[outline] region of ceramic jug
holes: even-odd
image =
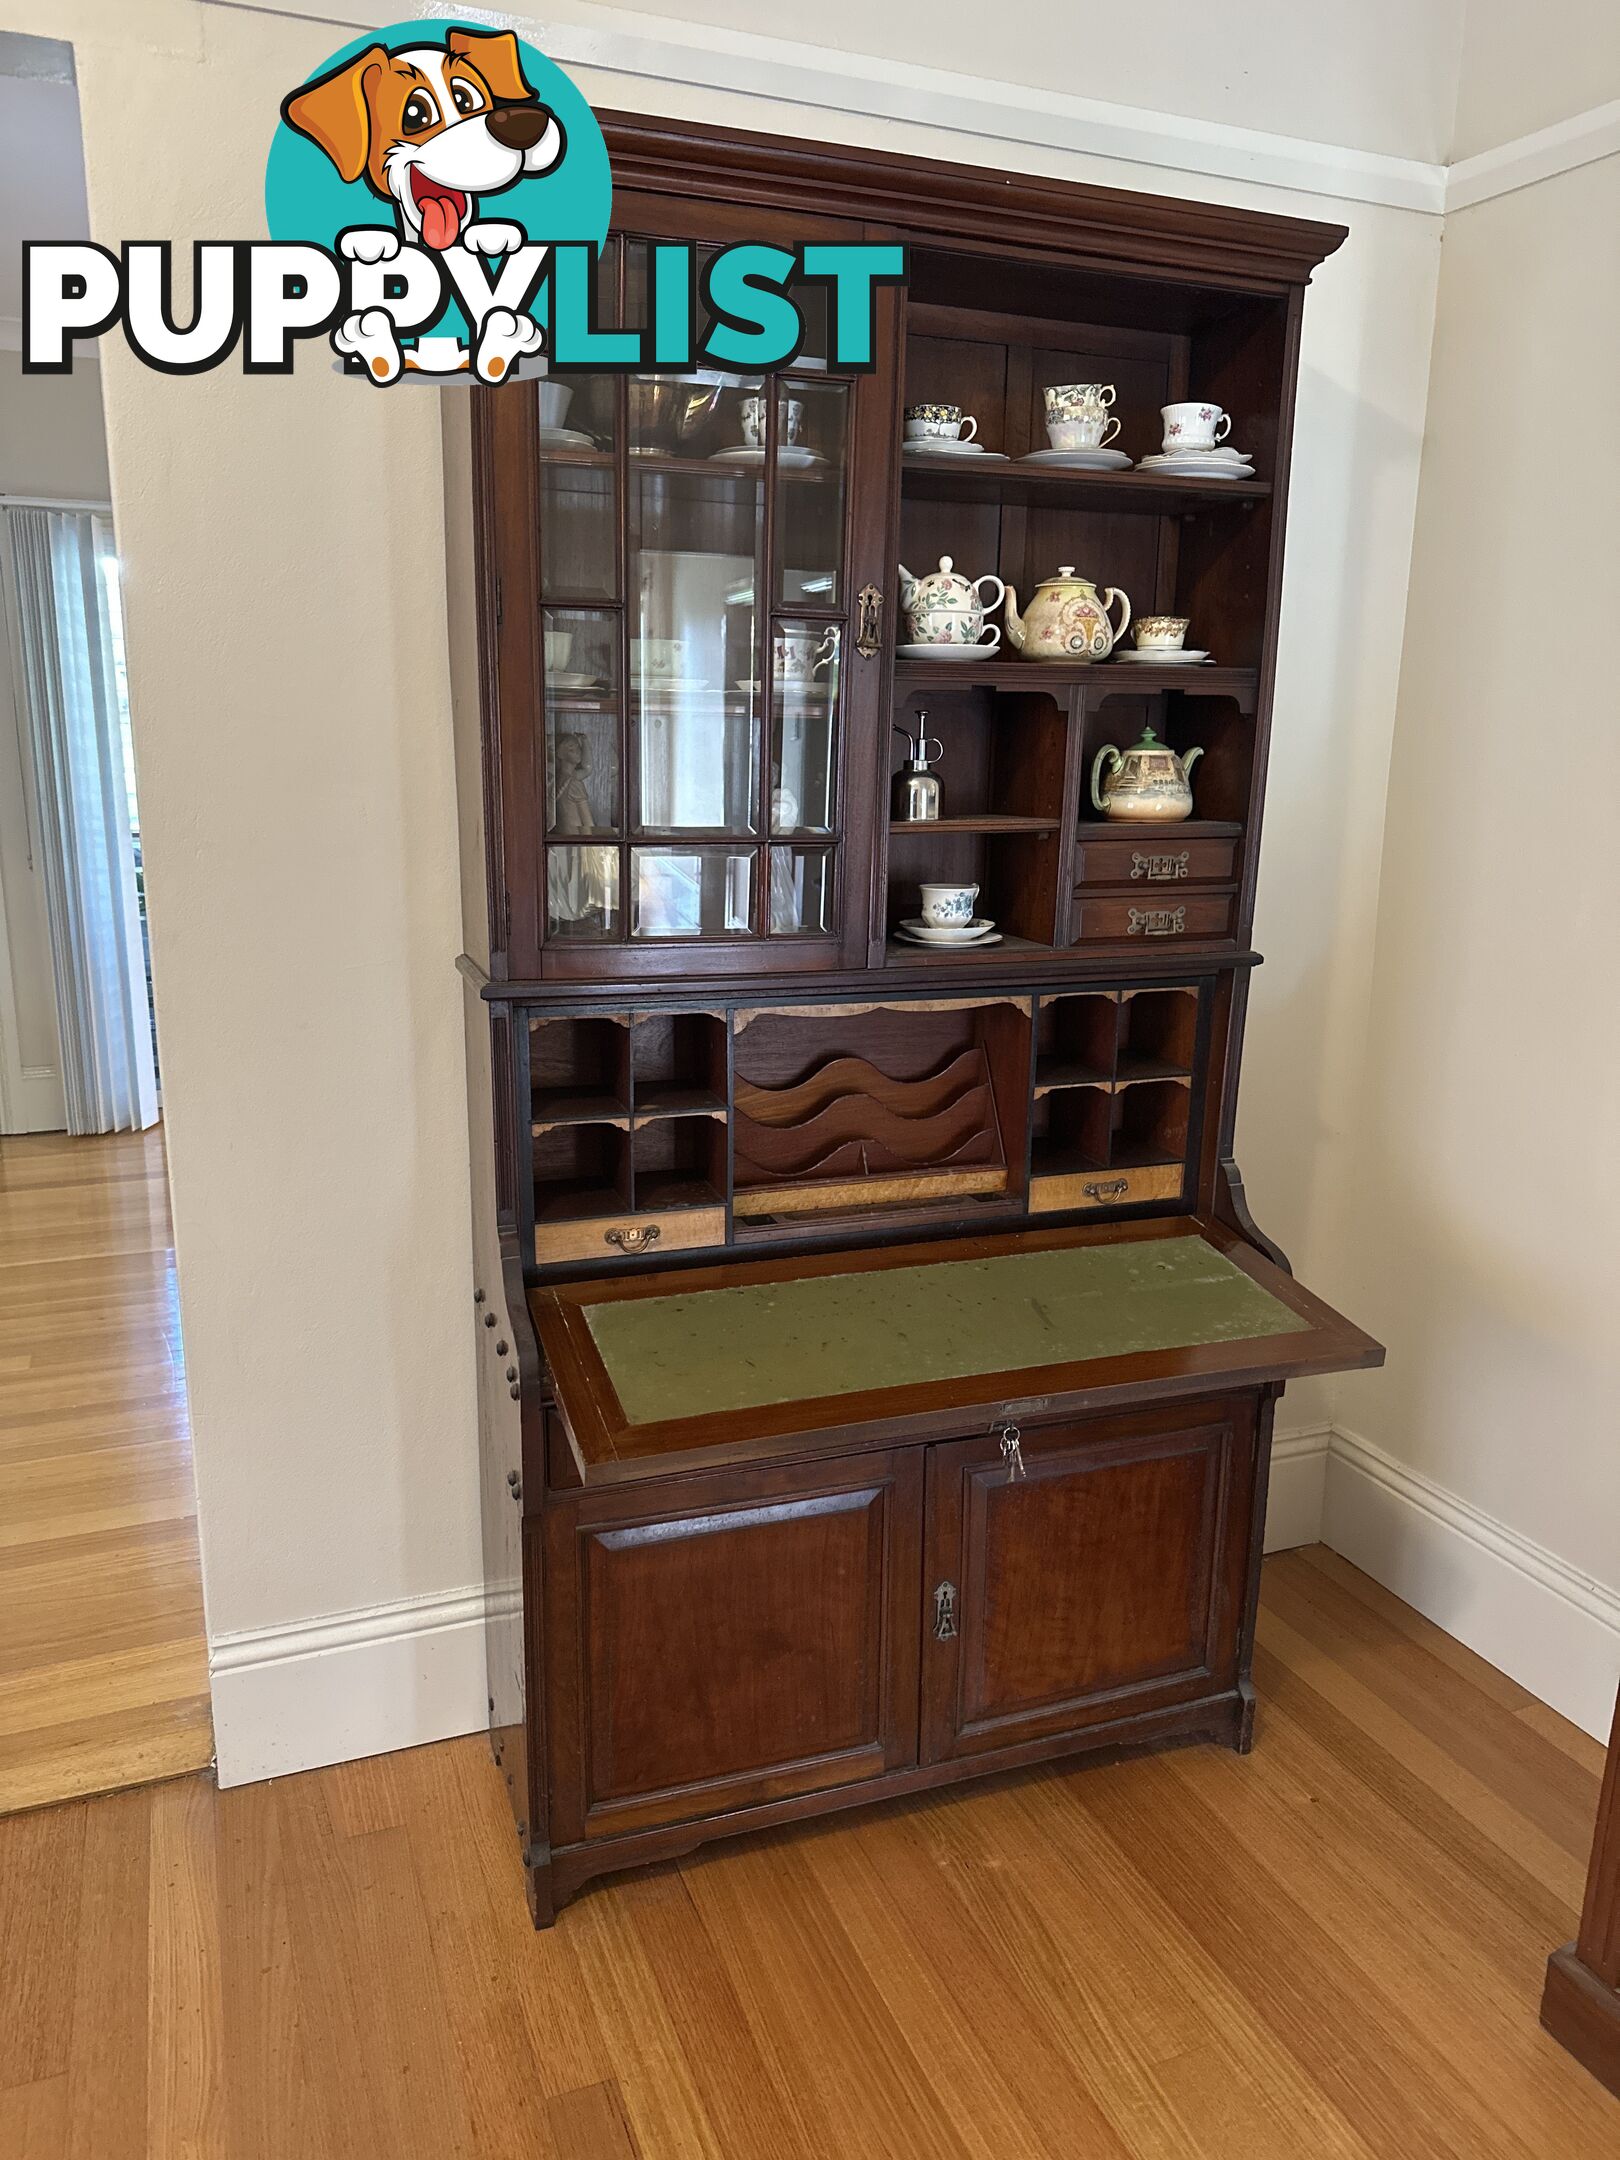
[[[1098,752],[1091,772],[1091,796],[1094,807],[1110,820],[1169,824],[1189,817],[1193,806],[1190,777],[1193,766],[1203,753],[1201,748],[1192,748],[1181,758],[1167,745],[1158,741],[1151,726],[1145,728],[1140,742],[1124,753],[1107,743]]]
[[[999,629],[992,627],[990,639],[984,640],[985,614],[1000,602],[1006,589],[999,578],[988,573],[972,581],[954,572],[952,556],[941,556],[937,571],[917,578],[900,564],[902,606],[912,643],[962,646],[983,644],[985,652],[994,652],[1001,642]],[[980,588],[994,587],[993,597],[980,598]]]
[[[1005,621],[1012,646],[1026,658],[1075,664],[1104,659],[1128,627],[1132,616],[1128,596],[1111,586],[1101,598],[1091,580],[1077,576],[1072,566],[1062,566],[1057,575],[1040,582],[1025,615],[1019,615],[1015,589],[1006,587]],[[1123,612],[1116,629],[1110,613],[1117,599]]]

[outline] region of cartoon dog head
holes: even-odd
[[[510,32],[484,33],[453,29],[442,46],[411,47],[392,53],[376,45],[287,97],[280,109],[287,124],[311,139],[325,152],[346,182],[363,178],[373,194],[395,206],[404,239],[440,251],[453,245],[474,214],[474,199],[556,166],[566,146],[562,126],[524,79],[517,40]]]

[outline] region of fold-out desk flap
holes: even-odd
[[[1008,1418],[1029,1421],[1381,1363],[1383,1349],[1224,1226],[1202,1219],[1179,1218],[662,1271],[653,1276],[552,1285],[529,1295],[576,1456],[591,1484],[719,1465],[966,1434]]]

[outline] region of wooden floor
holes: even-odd
[[[196,1769],[213,1757],[194,1503],[161,1130],[76,1140],[62,1134],[0,1138],[0,1813]]]
[[[1047,1769],[708,1850],[674,1868],[596,1885],[543,1937],[529,1931],[505,1794],[477,1738],[222,1794],[198,1777],[0,1822],[0,2152],[8,2160],[446,2160],[466,2155],[547,2160],[1120,2160],[1369,2160],[1599,2160],[1620,2153],[1620,2107],[1539,2031],[1535,2017],[1545,1954],[1572,1934],[1601,1761],[1596,1746],[1324,1550],[1268,1562],[1261,1642],[1259,1747],[1248,1760],[1208,1748],[1087,1771]]]

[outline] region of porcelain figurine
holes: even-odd
[[[1040,582],[1025,614],[1018,614],[1016,591],[1009,585],[1005,590],[1005,623],[1012,646],[1027,659],[1075,664],[1105,659],[1131,622],[1131,605],[1126,594],[1110,586],[1101,597],[1092,581],[1078,576],[1072,566],[1062,566],[1056,576]],[[1123,613],[1116,629],[1110,613],[1117,600]]]
[[[1149,823],[1169,823],[1186,819],[1194,808],[1189,776],[1203,749],[1194,747],[1182,757],[1157,739],[1151,726],[1145,728],[1141,740],[1124,754],[1108,743],[1099,750],[1091,772],[1091,796],[1094,807],[1110,820]]]
[[[986,613],[998,605],[1007,589],[993,573],[970,580],[954,572],[952,557],[941,556],[937,571],[917,578],[900,564],[901,598],[912,643],[964,646],[978,644],[984,639]],[[987,650],[999,645],[1000,630],[993,628]],[[980,588],[993,587],[993,597],[981,598]]]

